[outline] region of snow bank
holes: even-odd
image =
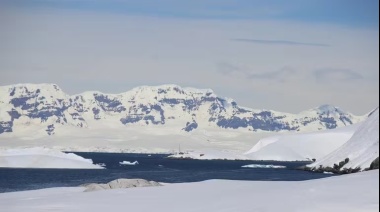
[[[349,158],[349,162],[340,169],[354,169],[359,168],[364,169],[369,168],[371,164],[375,159],[379,157],[379,109],[373,112],[369,118],[359,127],[350,140],[341,147],[335,151],[325,157],[308,166],[317,168],[321,166],[324,167],[333,167],[335,163],[336,165],[343,161],[347,158]]]
[[[250,158],[254,160],[264,160],[287,161],[303,161],[315,159],[319,159],[335,150],[341,146],[351,138],[355,131],[361,124],[356,124],[332,130],[327,130],[318,132],[308,133],[289,134],[280,136],[275,136],[262,139],[250,150],[245,154]]]
[[[229,212],[257,212],[261,211],[272,212],[293,212],[297,211],[308,212],[360,212],[379,212],[379,171],[371,171],[357,174],[338,176],[323,179],[297,182],[270,182],[228,181],[216,180],[194,183],[171,184],[159,187],[149,187],[130,189],[121,189],[84,193],[84,188],[56,188],[32,191],[5,193],[0,194],[0,203],[2,211],[13,212],[36,211],[87,212],[122,211],[145,212],[149,211],[162,212],[172,212],[176,211],[187,212],[214,212],[218,211]]]
[[[39,147],[34,148],[24,149],[16,149],[0,150],[0,167],[21,168],[58,168],[81,169],[99,169],[103,167],[94,164],[91,159],[86,159],[72,153],[65,153],[58,151]]]
[[[207,150],[201,150],[188,152],[184,153],[180,153],[168,156],[168,158],[177,159],[185,159],[206,160],[252,160],[246,156],[242,154],[232,152],[213,150],[209,149]]]
[[[139,162],[137,161],[133,162],[127,161],[123,161],[118,163],[121,165],[127,165],[132,166],[139,165]]]
[[[249,165],[245,165],[241,167],[244,168],[270,168],[277,169],[282,168],[280,169],[284,168],[288,168],[285,166],[269,165],[252,164],[251,164]]]

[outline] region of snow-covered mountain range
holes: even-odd
[[[107,128],[119,128],[131,126],[166,126],[178,131],[189,132],[207,128],[228,129],[239,129],[247,131],[269,131],[273,132],[282,131],[313,131],[331,129],[356,123],[363,120],[366,116],[358,116],[345,112],[334,106],[325,105],[296,114],[285,113],[268,110],[257,110],[239,106],[234,100],[217,96],[211,89],[203,90],[191,88],[184,88],[174,85],[165,85],[153,87],[146,86],[138,87],[124,93],[116,94],[106,94],[99,92],[85,92],[81,94],[71,96],[67,94],[55,84],[18,84],[0,87],[0,134],[18,133],[29,127],[33,127],[34,131],[42,132],[48,135],[56,134],[58,128],[66,126],[78,128],[90,128],[95,125]]]

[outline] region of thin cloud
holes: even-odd
[[[245,73],[245,71],[241,69],[241,68],[232,64],[223,62],[224,63],[221,63],[217,64],[217,72],[223,75],[232,75],[232,74],[237,72],[240,73]]]
[[[264,73],[252,73],[247,76],[250,79],[259,79],[270,80],[274,80],[278,81],[283,82],[297,74],[297,71],[289,67],[285,67],[277,71],[268,72]]]
[[[252,39],[231,39],[232,41],[239,42],[243,42],[259,44],[270,45],[280,45],[299,46],[305,46],[322,47],[330,47],[332,46],[328,44],[318,43],[314,43],[302,42],[283,40],[270,40]]]
[[[244,78],[254,80],[269,80],[281,82],[284,82],[293,77],[297,74],[297,71],[290,67],[284,67],[277,71],[266,72],[258,73],[254,73],[250,71],[246,68],[239,67],[235,65],[228,63],[219,63],[218,66],[218,73],[229,76],[236,75],[237,75]]]
[[[313,72],[315,79],[316,77],[317,82],[324,83],[328,82],[347,81],[361,80],[365,77],[361,74],[349,69],[331,69],[327,68],[325,69],[320,69]]]

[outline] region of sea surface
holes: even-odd
[[[57,169],[31,169],[9,168],[0,168],[0,193],[26,190],[30,190],[54,187],[69,187],[78,186],[88,183],[106,183],[113,180],[121,178],[139,178],[167,183],[177,183],[202,181],[214,179],[257,181],[301,181],[322,178],[332,176],[329,175],[296,170],[296,168],[308,164],[305,162],[283,162],[261,161],[241,161],[213,160],[209,161],[170,159],[166,158],[168,155],[151,154],[153,155],[143,154],[109,153],[74,153],[86,158],[92,159],[97,164],[101,163],[105,164],[106,169],[100,170]],[[288,168],[241,168],[243,166],[252,164],[285,166]],[[139,165],[119,165],[123,161],[138,161]]]

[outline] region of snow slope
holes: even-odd
[[[359,128],[361,124],[353,125],[336,129],[309,133],[289,134],[285,135],[273,136],[261,139],[253,148],[245,154],[250,158],[256,160],[266,160],[289,161],[302,161],[316,159],[320,159],[340,147],[351,138],[355,131],[355,130]]]
[[[322,158],[313,164],[309,165],[309,167],[332,167],[336,164],[338,164],[342,161],[349,157],[349,162],[342,167],[342,169],[354,169],[359,168],[364,169],[369,168],[371,164],[375,159],[379,157],[379,111],[377,108],[370,116],[356,131],[350,140],[341,147],[327,156]]]
[[[39,211],[84,212],[125,211],[142,212],[152,211],[159,212],[278,212],[361,212],[379,212],[379,171],[371,171],[357,174],[339,176],[316,180],[297,182],[264,182],[230,181],[215,180],[195,183],[171,184],[159,187],[151,187],[109,190],[94,192],[83,192],[84,188],[57,188],[0,194],[0,200],[1,210],[9,212]]]
[[[92,159],[85,159],[79,156],[72,153],[65,153],[57,151],[44,148],[40,148],[36,148],[24,149],[16,149],[0,150],[0,167],[21,168],[57,168],[80,169],[101,169],[102,167],[93,164]]]

